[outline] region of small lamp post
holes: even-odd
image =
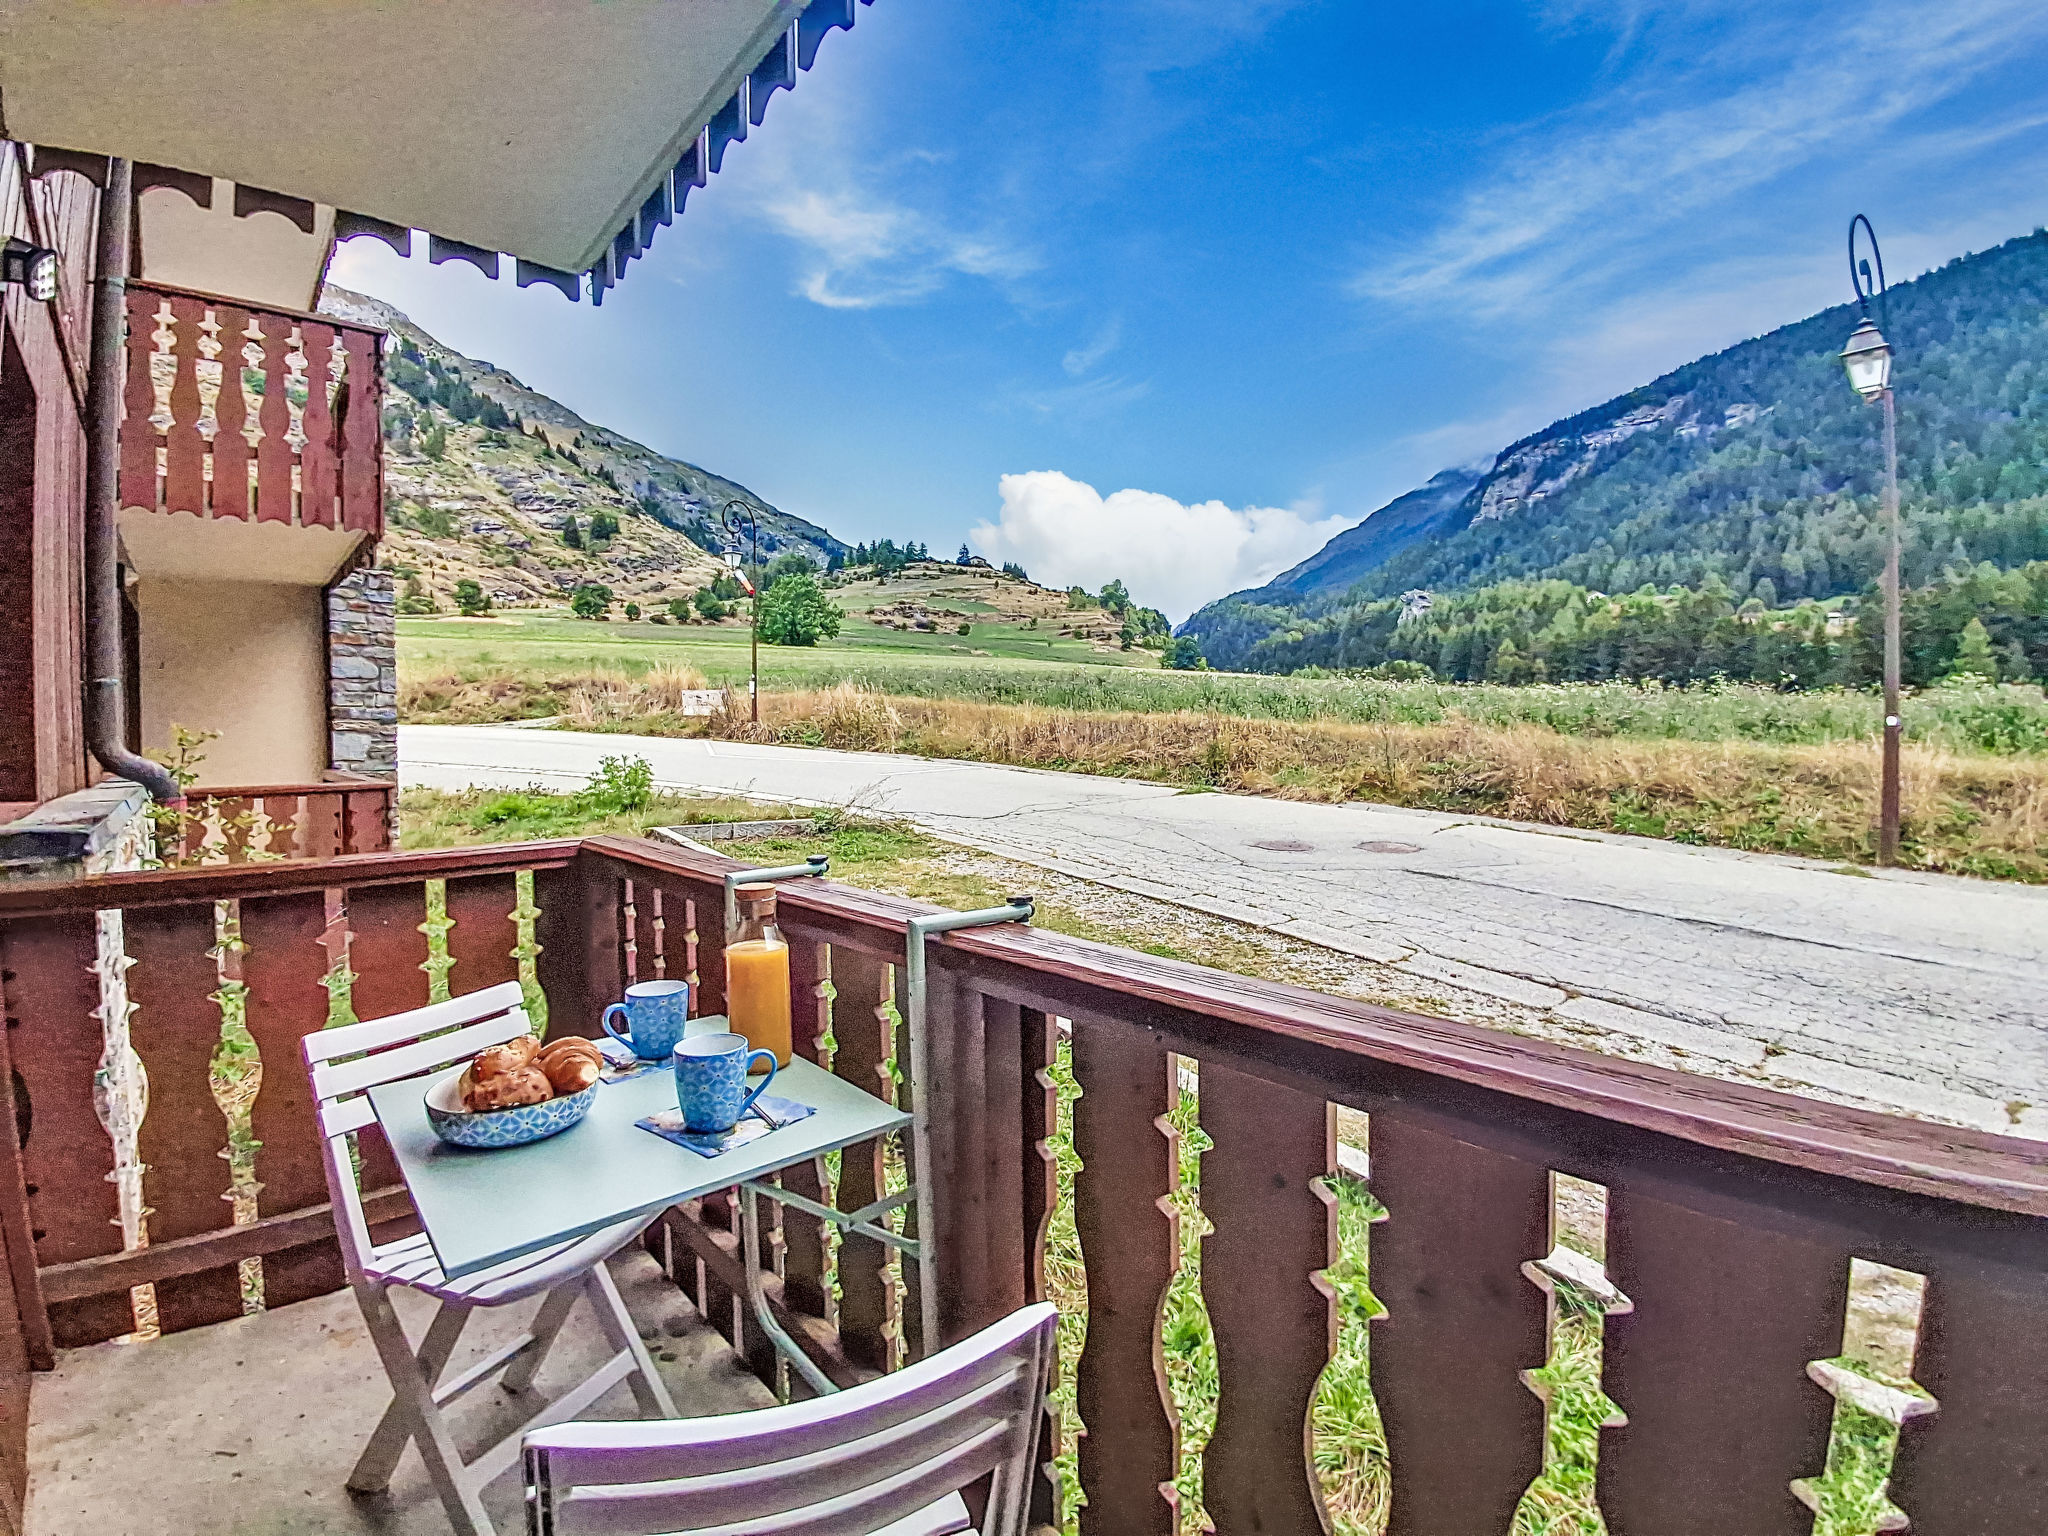
[[[1852,284],[1859,304],[1860,320],[1841,356],[1850,384],[1867,403],[1882,405],[1886,470],[1884,505],[1887,534],[1887,555],[1883,581],[1885,616],[1883,668],[1884,725],[1878,862],[1889,867],[1897,861],[1901,809],[1900,782],[1900,682],[1902,639],[1901,554],[1895,403],[1891,381],[1893,349],[1869,314],[1869,301],[1886,293],[1881,257],[1869,219],[1859,213],[1850,225],[1849,244]],[[1856,243],[1859,227],[1867,238],[1870,255],[1859,259]]]
[[[721,518],[725,536],[726,556],[729,571],[741,580],[751,599],[752,616],[750,648],[750,699],[752,724],[759,725],[758,648],[759,593],[756,580],[759,563],[759,532],[756,514],[747,503],[734,498],[725,505]],[[750,571],[742,568],[740,551],[744,540],[751,554]]]

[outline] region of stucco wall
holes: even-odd
[[[256,785],[317,780],[328,765],[326,644],[323,592],[316,586],[233,582],[157,581],[144,578],[138,591],[143,748],[152,752],[168,748],[172,723],[222,733],[204,748],[199,785]]]

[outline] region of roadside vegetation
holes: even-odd
[[[735,696],[709,717],[681,713],[697,674],[658,668],[638,677],[608,672],[540,679],[501,673],[407,681],[400,698],[407,719],[464,722],[558,714],[567,728],[649,735],[705,735],[1031,766],[1326,802],[1367,801],[1795,855],[1850,865],[1870,859],[1877,808],[1876,700],[1859,694],[1786,695],[1730,684],[1695,690],[1596,685],[1524,688],[1093,673],[1038,682],[987,672],[960,678],[890,677],[904,692],[860,685],[764,693],[759,729]],[[1909,702],[1902,857],[1908,867],[2030,882],[2048,881],[2048,708],[2038,688],[1971,682],[1927,690]],[[910,691],[918,684],[970,693],[965,700]],[[1133,700],[1170,708],[1116,708]]]

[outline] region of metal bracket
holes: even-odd
[[[933,935],[969,928],[1015,922],[1028,924],[1034,914],[1034,897],[1014,894],[1003,907],[960,913],[938,913],[912,918],[908,924],[901,1005],[909,1039],[909,1081],[913,1090],[913,1184],[921,1217],[919,1228],[919,1288],[923,1346],[927,1357],[939,1350],[937,1236],[932,1189],[928,1090],[929,1076],[925,1021],[927,997],[926,941]]]
[[[742,884],[773,883],[802,877],[821,877],[829,871],[829,858],[824,855],[811,855],[803,865],[752,869],[727,873],[723,878],[724,894],[724,934],[729,939],[737,925],[736,889]]]

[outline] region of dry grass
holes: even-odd
[[[1362,800],[1857,863],[1872,858],[1878,776],[1876,743],[1793,744],[1573,735],[1534,724],[1487,724],[1456,715],[1431,723],[1278,720],[1208,712],[1128,712],[884,695],[849,682],[819,690],[763,693],[761,727],[752,726],[744,694],[728,693],[724,710],[709,720],[681,715],[679,693],[703,682],[689,669],[670,667],[639,675],[600,671],[549,677],[447,675],[405,682],[400,700],[404,718],[452,723],[559,714],[580,729],[733,738],[1031,766],[1329,802]],[[1903,861],[1914,868],[2048,883],[2048,758],[1964,755],[1909,743],[1905,753]]]
[[[1139,778],[1321,801],[1364,800],[1853,862],[1869,858],[1877,809],[1876,745],[1803,746],[1571,737],[1536,726],[1493,727],[1460,720],[1431,725],[1283,722],[1214,715],[1089,712],[872,695],[844,684],[828,691],[763,695],[762,739],[846,749],[889,751]],[[1904,757],[1904,859],[1922,868],[2048,882],[2048,760],[1962,756],[1909,745]],[[731,710],[708,726],[717,735],[755,736],[741,710]]]

